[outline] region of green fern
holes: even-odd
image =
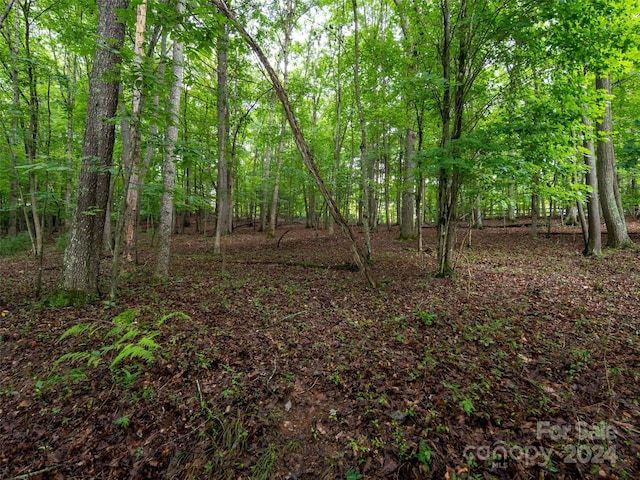
[[[52,371],[56,369],[60,363],[67,361],[74,363],[81,363],[86,361],[87,365],[95,367],[100,363],[101,357],[101,353],[96,351],[89,352],[85,351],[79,352],[73,352],[67,353],[58,358],[53,364]]]
[[[113,318],[113,322],[118,325],[129,325],[135,322],[135,319],[140,313],[138,309],[127,309],[119,314]]]
[[[99,324],[89,322],[78,324],[70,328],[63,333],[58,340],[58,343],[68,337],[76,335],[83,335],[87,337],[91,337],[101,328]]]
[[[131,328],[125,330],[120,337],[114,344],[116,345],[120,345],[124,343],[134,339],[141,334],[141,331],[135,328]],[[106,339],[112,336],[118,336],[116,335],[110,335],[111,331],[106,335]]]
[[[139,338],[138,344],[148,349],[154,350],[161,347],[161,346],[152,339],[154,338],[160,334],[160,332],[158,331],[153,331],[148,334],[140,339]]]
[[[159,319],[156,325],[159,327],[163,325],[166,321],[173,318],[177,318],[181,320],[191,320],[190,316],[182,312],[177,311],[179,312],[175,312],[165,315]]]
[[[155,359],[153,352],[138,344],[126,344],[121,350],[120,352],[112,362],[109,368],[113,369],[117,365],[124,360],[128,359],[139,358],[144,360],[151,364]]]
[[[139,313],[138,309],[128,309],[113,318],[112,328],[101,335],[106,344],[98,350],[73,352],[63,354],[54,363],[52,371],[56,369],[62,362],[82,363],[86,362],[87,367],[97,367],[102,359],[114,352],[115,356],[110,365],[111,370],[123,361],[135,359],[140,359],[150,363],[155,362],[155,352],[162,347],[154,339],[162,333],[158,330],[149,330],[143,325],[137,324],[135,320]],[[99,323],[88,322],[77,324],[70,328],[61,335],[58,342],[72,336],[81,336],[87,338],[95,337],[99,332],[106,330],[105,326]],[[170,318],[191,319],[188,315],[181,312],[176,312],[164,316],[155,324],[159,327]]]

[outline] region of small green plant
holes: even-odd
[[[429,468],[433,457],[434,452],[429,444],[425,440],[421,440],[419,446],[418,451],[414,454],[417,460],[422,463],[425,467]]]
[[[350,469],[346,474],[346,480],[359,480],[363,478],[363,477],[358,471],[354,469]]]
[[[414,313],[414,317],[420,321],[423,325],[427,326],[431,326],[437,318],[437,316],[435,313],[418,310]]]
[[[251,479],[262,480],[267,480],[272,479],[278,457],[277,451],[274,446],[270,445],[260,457],[254,466],[251,467],[252,473]]]
[[[470,398],[465,398],[459,402],[459,405],[469,417],[471,415],[475,412],[475,407],[473,402]]]
[[[127,415],[125,415],[115,420],[114,425],[119,428],[125,429],[129,427],[130,423],[130,421]]]

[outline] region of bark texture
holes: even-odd
[[[168,274],[169,260],[174,217],[173,212],[173,193],[175,182],[175,172],[174,151],[178,136],[178,118],[180,107],[181,93],[184,70],[183,65],[183,57],[184,43],[174,38],[172,57],[172,71],[174,80],[171,85],[169,99],[170,118],[166,130],[166,137],[163,167],[163,190],[158,231],[158,246],[154,276],[159,279],[164,279]],[[182,1],[178,0],[176,10],[180,16],[184,11],[184,5]]]
[[[607,247],[621,247],[632,243],[627,231],[624,213],[620,207],[620,203],[617,198],[617,176],[615,162],[614,149],[611,136],[612,124],[611,102],[608,98],[605,102],[605,110],[603,119],[596,123],[597,141],[597,166],[598,186],[603,215],[607,228]],[[611,79],[607,76],[596,76],[596,88],[604,91],[607,95],[611,95]]]
[[[98,0],[98,42],[93,61],[93,66],[90,79],[87,118],[82,153],[82,163],[78,186],[77,202],[67,248],[65,252],[61,286],[65,290],[81,292],[90,295],[98,294],[98,285],[100,256],[110,182],[110,171],[115,135],[115,124],[111,120],[116,113],[118,100],[120,55],[119,50],[123,43],[126,26],[118,21],[117,10],[126,8],[129,0]]]

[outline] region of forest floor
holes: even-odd
[[[5,479],[429,479],[640,479],[640,255],[637,248],[607,251],[599,258],[583,258],[579,229],[557,226],[533,240],[525,227],[501,228],[501,224],[472,233],[472,245],[457,249],[456,279],[434,279],[435,255],[431,250],[418,254],[415,242],[399,242],[397,229],[373,233],[374,273],[381,285],[373,290],[353,267],[344,238],[299,226],[281,226],[276,238],[268,238],[244,225],[226,240],[223,257],[212,254],[212,238],[190,232],[174,236],[170,278],[158,284],[150,281],[153,258],[150,237],[142,233],[140,263],[122,278],[119,298],[78,307],[60,307],[35,301],[33,291],[37,260],[23,255],[0,258],[0,478]],[[44,258],[44,291],[51,292],[60,273],[62,254],[52,246]],[[632,239],[640,244],[640,223],[629,224]],[[433,248],[436,231],[425,227],[425,244]],[[462,244],[469,231],[461,227],[457,235]]]

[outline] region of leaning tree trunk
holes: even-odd
[[[160,219],[158,229],[158,247],[156,257],[156,265],[154,275],[157,279],[164,279],[168,273],[169,259],[173,226],[173,193],[175,182],[175,174],[174,151],[178,136],[178,117],[180,109],[181,92],[183,76],[183,55],[184,45],[178,38],[174,38],[172,58],[172,71],[174,79],[171,85],[169,99],[169,122],[166,128],[166,136],[163,169],[163,191],[161,203]],[[183,0],[178,0],[175,7],[178,15],[182,15],[184,8]]]
[[[615,164],[614,149],[611,136],[612,126],[611,100],[606,99],[604,116],[602,120],[596,123],[597,141],[597,172],[600,201],[604,218],[607,228],[607,247],[619,247],[632,243],[627,231],[624,215],[620,208],[616,196],[617,177]],[[596,76],[596,89],[604,90],[607,95],[611,95],[611,82],[610,77]]]
[[[116,113],[118,101],[120,50],[124,40],[125,25],[119,21],[119,11],[127,8],[128,0],[98,0],[98,26],[97,31],[98,43],[94,56],[89,86],[89,95],[87,111],[87,120],[82,151],[82,163],[78,185],[78,191],[71,232],[65,253],[61,284],[62,289],[90,295],[98,294],[98,286],[100,255],[110,181],[110,171],[115,135],[115,125],[112,120]]]
[[[231,22],[257,56],[267,72],[284,109],[304,164],[315,181],[326,203],[330,213],[349,242],[355,263],[371,285],[375,288],[376,282],[362,253],[356,241],[352,230],[340,212],[334,199],[331,195],[320,174],[290,103],[286,91],[283,87],[275,71],[260,47],[222,0],[211,0]]]

